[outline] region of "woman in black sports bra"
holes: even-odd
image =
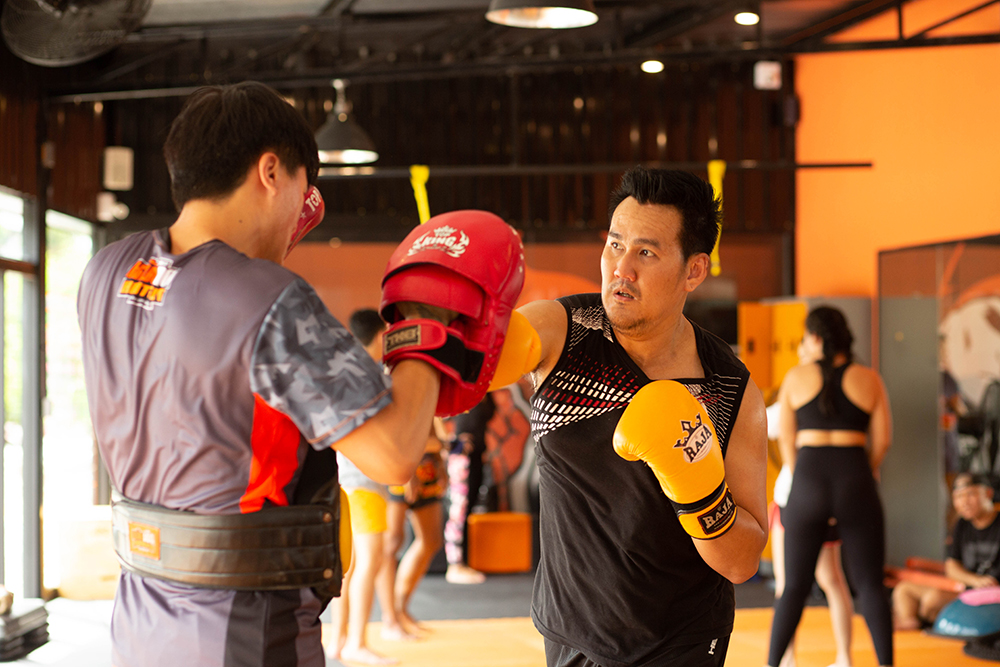
[[[781,518],[785,529],[786,580],[783,595],[776,601],[768,661],[769,666],[777,666],[796,630],[806,600],[812,588],[815,567],[831,517],[837,520],[848,578],[858,593],[859,606],[871,633],[880,666],[893,665],[892,621],[890,607],[882,586],[885,550],[884,515],[875,482],[880,465],[891,443],[891,416],[883,382],[874,370],[852,363],[852,335],[841,312],[833,307],[817,307],[808,314],[803,342],[804,363],[787,372],[779,393],[781,408],[779,444],[784,461],[794,468],[791,492]]]

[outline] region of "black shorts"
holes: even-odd
[[[672,647],[654,660],[641,663],[641,667],[722,667],[725,662],[730,636],[726,635],[718,638],[695,644]],[[547,667],[601,667],[600,663],[593,662],[581,652],[545,638],[544,642],[546,655]]]
[[[445,494],[447,480],[441,477],[438,465],[440,458],[439,453],[425,453],[422,458],[415,473],[417,484],[417,496],[412,503],[408,503],[404,495],[404,486],[388,486],[387,490],[390,501],[407,504],[410,509],[415,510],[442,500]]]

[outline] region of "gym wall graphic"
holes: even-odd
[[[530,431],[530,397],[533,391],[530,382],[526,378],[513,385],[490,392],[489,397],[494,405],[494,414],[486,424],[485,441],[485,451],[483,455],[483,478],[479,489],[470,490],[470,503],[474,512],[537,512],[537,473],[534,456],[535,443]],[[452,419],[445,419],[442,424],[449,439],[455,438],[455,427]]]
[[[488,510],[493,511],[511,511],[512,506],[526,506],[528,498],[511,500],[510,478],[525,464],[525,449],[529,445],[534,448],[534,441],[530,437],[529,413],[525,394],[531,395],[531,387],[523,381],[492,393],[495,407],[494,417],[488,422],[485,438],[486,450],[484,457],[489,473],[484,476],[484,483],[490,490]],[[522,400],[518,401],[515,391]]]
[[[964,471],[982,472],[994,475],[994,485],[1000,478],[1000,463],[997,458],[1000,441],[1000,260],[1000,246],[957,243],[943,256],[944,264],[938,291],[940,321],[939,326],[940,406],[942,442],[948,489],[955,474]]]

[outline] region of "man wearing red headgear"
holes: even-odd
[[[420,461],[438,399],[440,367],[418,355],[397,356],[388,376],[328,311],[310,286],[280,265],[289,251],[322,217],[323,203],[315,184],[319,168],[316,143],[304,119],[274,91],[259,83],[196,90],[172,125],[164,150],[179,218],[169,229],[135,234],[101,250],[86,268],[78,299],[88,397],[97,440],[114,488],[112,533],[123,568],[112,619],[112,662],[116,667],[196,665],[230,666],[325,666],[319,615],[338,590],[351,551],[341,514],[336,452],[344,454],[372,479],[388,484],[405,484]],[[452,323],[456,309],[419,303],[418,293],[393,306],[396,319],[418,316],[421,328],[455,331],[470,338],[483,358],[493,353],[461,323]]]

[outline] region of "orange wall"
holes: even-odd
[[[352,243],[333,247],[325,243],[301,243],[287,258],[284,265],[311,284],[332,314],[344,323],[357,308],[372,307],[377,308],[381,293],[380,284],[387,262],[396,245],[385,243]],[[527,265],[534,269],[571,273],[600,284],[600,271],[599,260],[602,244],[569,243],[565,244],[528,244],[525,249]]]
[[[798,161],[873,161],[872,169],[800,170],[797,177],[796,281],[799,295],[876,295],[877,255],[880,250],[999,233],[1000,223],[1000,44],[804,55],[796,59],[796,88],[801,100],[801,119],[797,135]]]
[[[314,288],[326,306],[337,319],[345,324],[354,310],[367,307],[377,308],[380,300],[380,282],[389,258],[395,246],[390,244],[370,243],[360,243],[344,244],[334,248],[325,243],[300,243],[284,262],[284,266],[299,275]]]
[[[903,6],[902,28],[904,37],[912,37],[926,31],[928,37],[943,37],[997,32],[1000,27],[1000,16],[995,7],[988,6],[973,12],[984,3],[980,0],[907,0]],[[828,39],[832,42],[849,42],[871,40],[893,40],[899,36],[898,15],[894,7],[872,19],[842,31]],[[958,15],[964,15],[960,19],[948,21]]]
[[[326,243],[300,243],[283,264],[311,284],[332,314],[344,323],[357,308],[378,307],[381,279],[389,258],[396,246],[388,243],[353,243],[332,247]],[[719,248],[722,273],[718,278],[712,278],[699,289],[703,299],[718,291],[711,283],[717,281],[733,288],[735,299],[754,300],[781,295],[781,238],[772,235],[724,234]],[[596,241],[592,243],[530,243],[525,246],[526,263],[532,269],[570,274],[601,285],[600,260],[603,243]]]

